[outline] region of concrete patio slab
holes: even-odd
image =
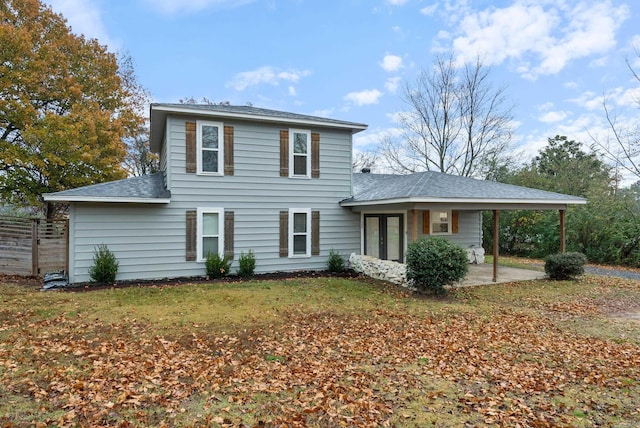
[[[455,284],[458,286],[470,286],[521,281],[541,279],[545,277],[545,273],[541,271],[499,266],[498,269],[497,281],[493,282],[493,264],[470,264],[467,276],[461,283]]]

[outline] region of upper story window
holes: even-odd
[[[224,128],[222,123],[218,122],[202,121],[197,121],[196,133],[197,151],[197,158],[198,174],[207,175],[223,175],[224,150],[223,137]]]
[[[289,154],[290,164],[289,169],[291,177],[302,177],[311,178],[311,155],[310,151],[311,141],[311,132],[306,130],[299,130],[291,129],[289,139],[291,141],[290,148],[290,156]]]

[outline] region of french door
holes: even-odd
[[[365,255],[367,255],[381,259],[403,262],[403,250],[404,246],[403,237],[403,214],[364,214],[364,243]]]

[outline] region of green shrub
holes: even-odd
[[[329,271],[333,273],[342,273],[345,269],[345,261],[338,251],[336,251],[332,248],[329,253],[329,256],[327,262],[327,266]]]
[[[220,278],[225,276],[229,274],[231,265],[230,260],[227,256],[221,257],[217,252],[213,254],[208,251],[205,265],[206,271],[207,276],[212,279],[215,278]]]
[[[93,264],[88,271],[92,282],[111,283],[115,282],[116,275],[118,271],[119,264],[116,259],[115,255],[111,252],[105,244],[100,244],[94,248]]]
[[[584,254],[577,252],[569,252],[565,253],[559,253],[550,255],[545,258],[545,272],[551,280],[564,280],[573,278],[584,273],[584,266],[587,262],[587,258]]]
[[[407,279],[419,292],[430,292],[436,294],[441,294],[445,292],[444,286],[453,284],[463,279],[468,271],[468,260],[466,251],[461,247],[452,243],[443,237],[429,237],[420,239],[409,244],[406,257]]]
[[[247,253],[241,252],[239,259],[239,264],[238,275],[242,277],[248,277],[253,276],[255,269],[256,265],[256,261],[255,256],[251,249]]]

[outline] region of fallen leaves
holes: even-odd
[[[159,335],[149,324],[131,319],[108,325],[78,314],[33,323],[25,310],[22,317],[2,317],[3,340],[0,349],[0,395],[26,395],[52,412],[62,410],[61,416],[43,421],[48,425],[69,426],[175,425],[226,426],[379,426],[410,425],[420,412],[410,406],[419,397],[427,402],[443,402],[460,415],[467,415],[471,421],[510,426],[544,426],[571,425],[577,404],[564,402],[565,390],[577,391],[575,397],[593,397],[595,393],[637,397],[640,378],[640,351],[637,343],[588,337],[557,327],[541,312],[525,312],[504,308],[485,314],[466,312],[421,315],[382,307],[372,312],[341,315],[328,311],[316,312],[289,310],[287,325],[250,326],[245,332],[230,334],[185,326],[182,335]],[[613,417],[639,421],[640,417],[633,405],[585,399],[579,410],[599,408]],[[586,316],[594,312],[592,300],[578,300],[546,306],[545,310]],[[430,389],[435,379],[453,387],[447,391]]]

